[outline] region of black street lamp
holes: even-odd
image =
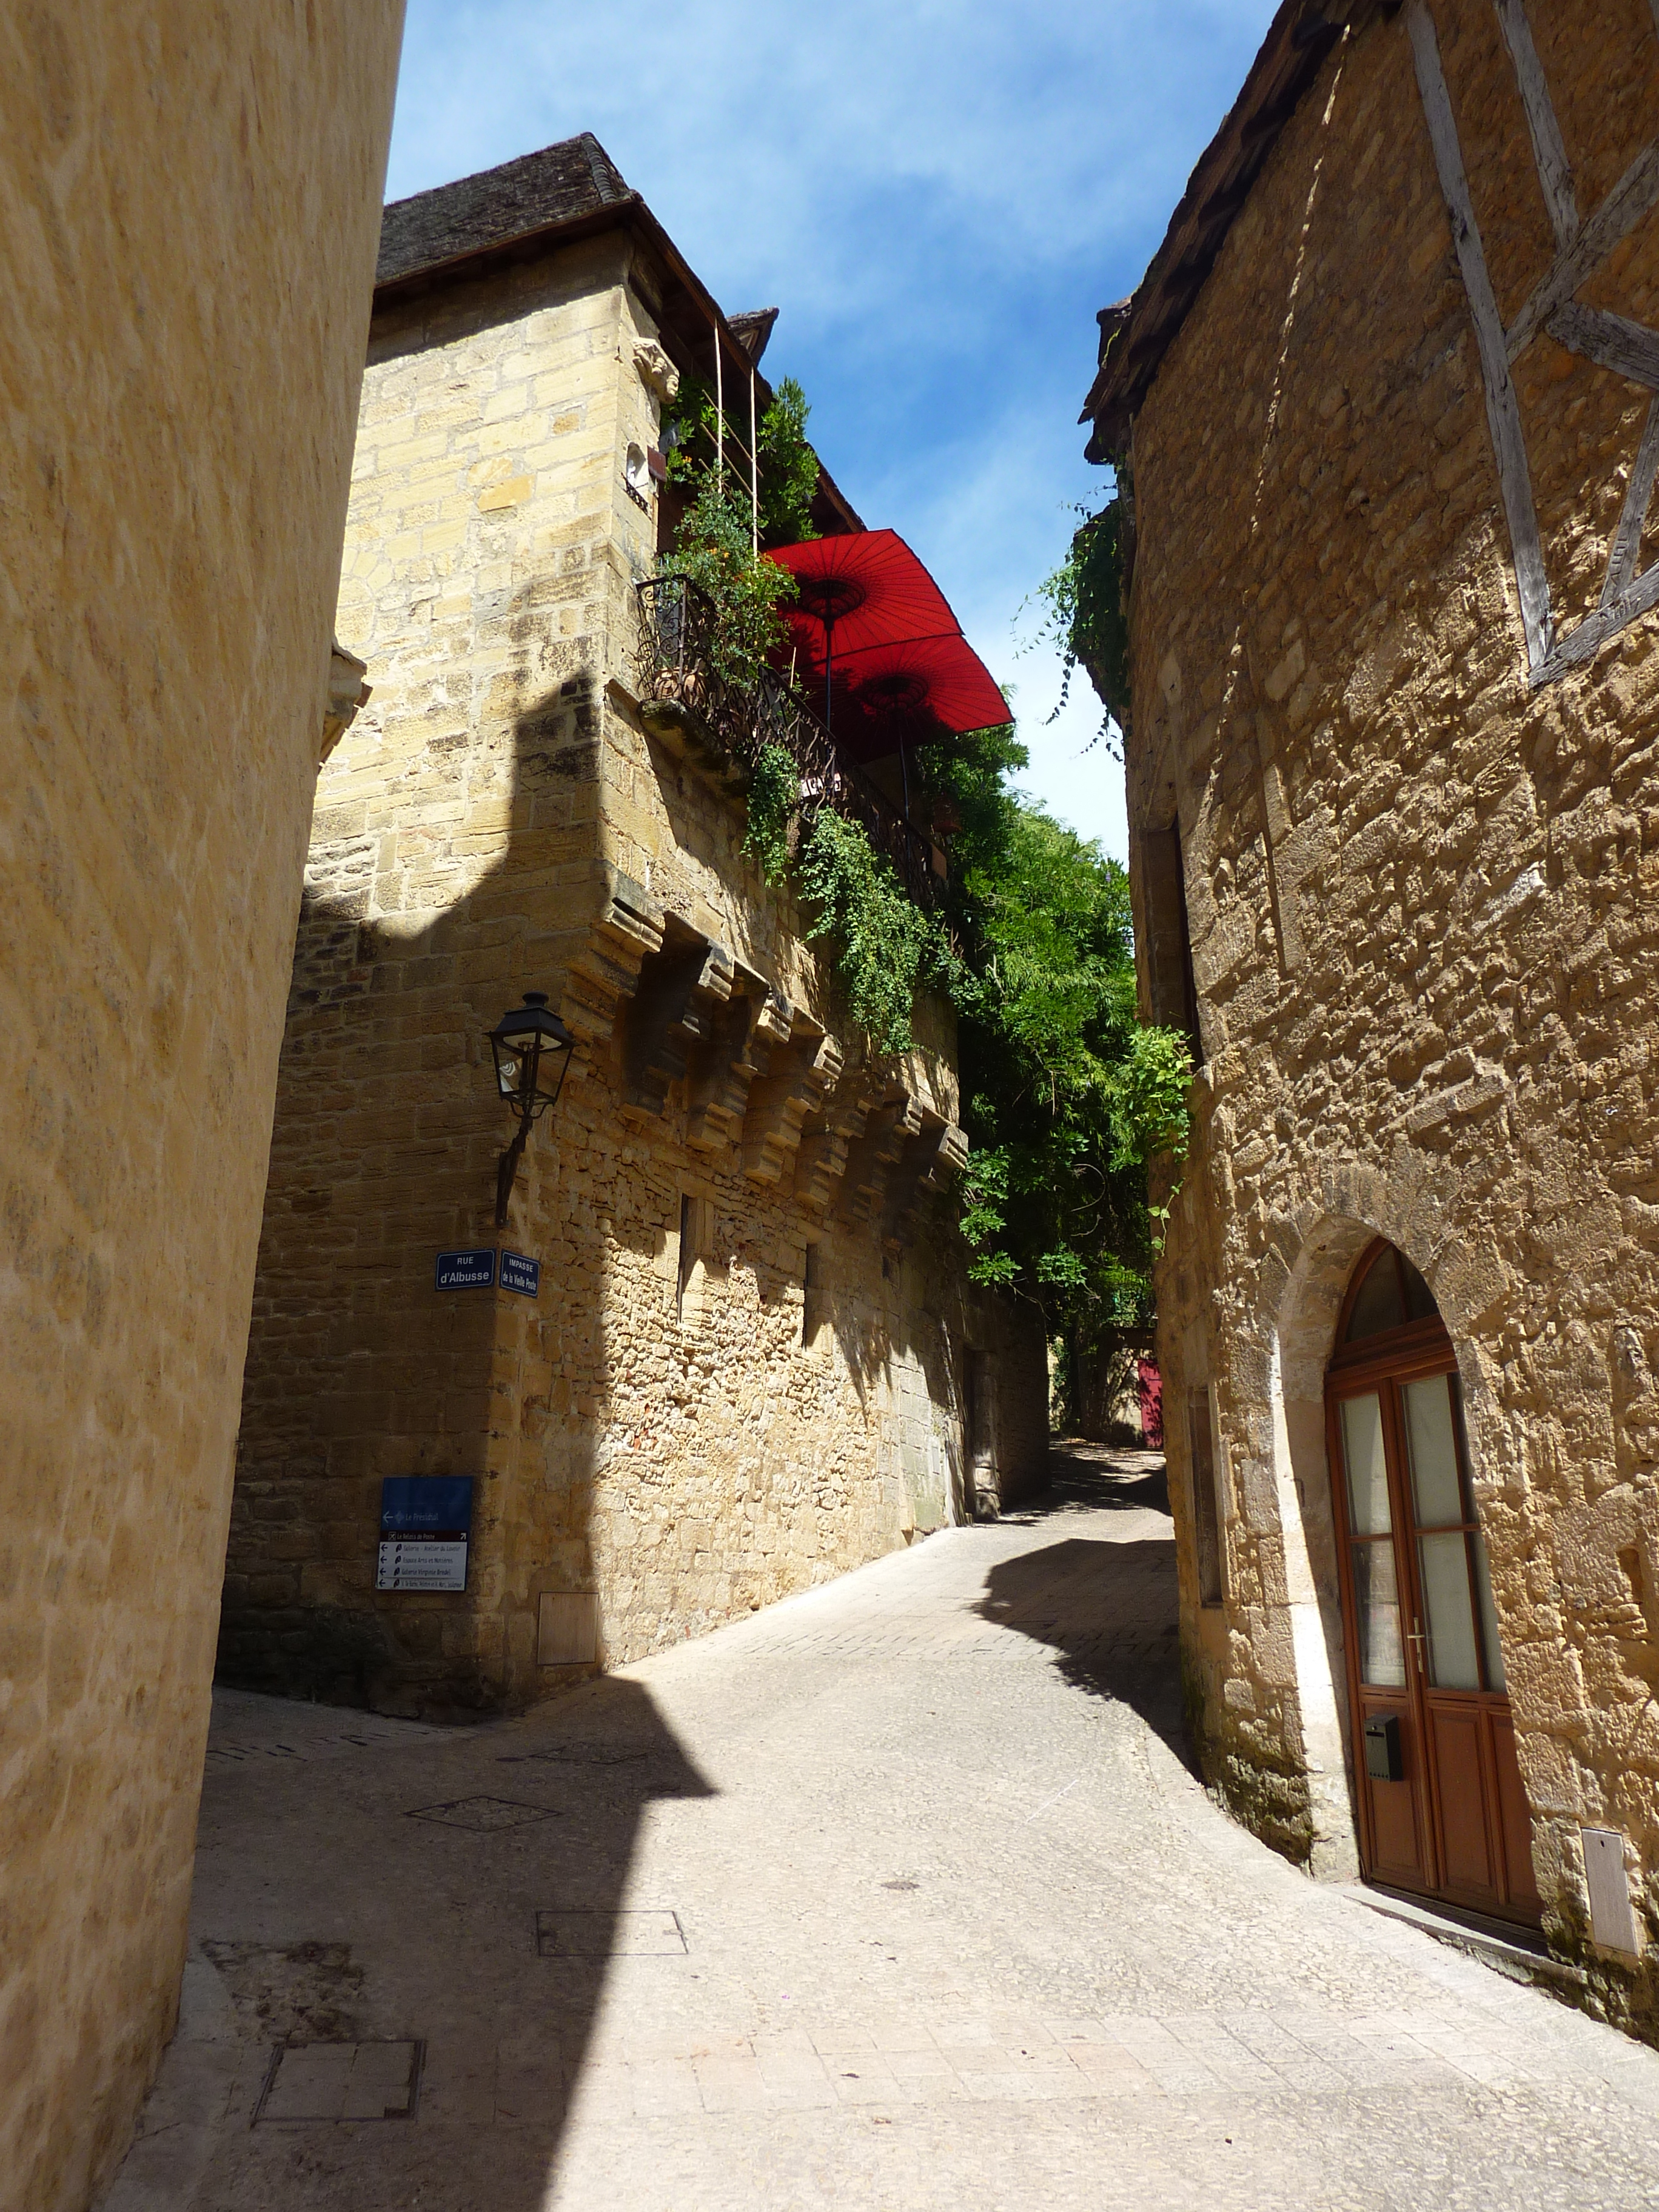
[[[518,1169],[533,1121],[556,1103],[575,1041],[558,1016],[549,1011],[546,993],[525,992],[523,1006],[508,1011],[489,1034],[499,1092],[509,1110],[519,1115],[519,1128],[499,1164],[495,1220],[497,1228],[507,1226],[508,1206]]]

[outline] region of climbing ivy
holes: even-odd
[[[1076,511],[1085,518],[1073,535],[1065,561],[1037,587],[1035,596],[1046,611],[1033,643],[1057,645],[1062,658],[1061,690],[1052,720],[1067,705],[1074,671],[1082,665],[1109,714],[1123,724],[1129,710],[1129,641],[1124,576],[1127,521],[1121,490],[1094,516],[1080,507]],[[1107,734],[1110,720],[1105,720],[1100,734]]]
[[[878,1054],[896,1054],[910,1048],[915,997],[925,974],[944,974],[949,957],[937,924],[909,899],[891,865],[876,854],[861,826],[825,809],[816,815],[797,854],[794,873],[799,891],[820,911],[807,937],[829,937],[852,1018]]]
[[[756,860],[767,883],[776,885],[783,882],[789,859],[788,830],[799,803],[799,769],[789,753],[782,747],[770,742],[762,745],[753,764],[746,797],[747,823],[742,849]]]

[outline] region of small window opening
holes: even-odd
[[[676,1302],[677,1318],[684,1322],[696,1320],[701,1278],[701,1264],[712,1243],[712,1206],[708,1200],[684,1194],[681,1200]]]
[[[1188,1431],[1200,1601],[1204,1607],[1219,1606],[1224,1600],[1223,1561],[1212,1421],[1208,1389],[1200,1386],[1188,1391]]]
[[[802,1345],[809,1349],[814,1342],[821,1318],[821,1296],[822,1277],[820,1247],[811,1242],[805,1246],[803,1272]]]

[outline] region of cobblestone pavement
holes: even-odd
[[[182,2027],[106,2212],[614,2212],[1161,2208],[1619,2208],[1659,2205],[1659,2055],[1283,1864],[1216,1810],[1182,1762],[1176,1680],[1172,1542],[1155,1460],[1084,1449],[1060,1456],[1057,1486],[1036,1510],[994,1526],[955,1530],[509,1722],[460,1732],[225,1694],[210,1752]]]

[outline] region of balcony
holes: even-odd
[[[699,588],[683,577],[651,579],[636,586],[641,613],[638,674],[641,714],[648,724],[672,728],[715,771],[741,787],[763,746],[775,745],[789,756],[799,774],[801,815],[807,823],[824,806],[861,826],[875,852],[888,860],[912,900],[929,912],[941,904],[945,889],[945,855],[932,837],[908,821],[864,773],[839,750],[825,725],[793,688],[771,670],[762,670],[753,688],[728,682],[717,671],[714,608]]]

